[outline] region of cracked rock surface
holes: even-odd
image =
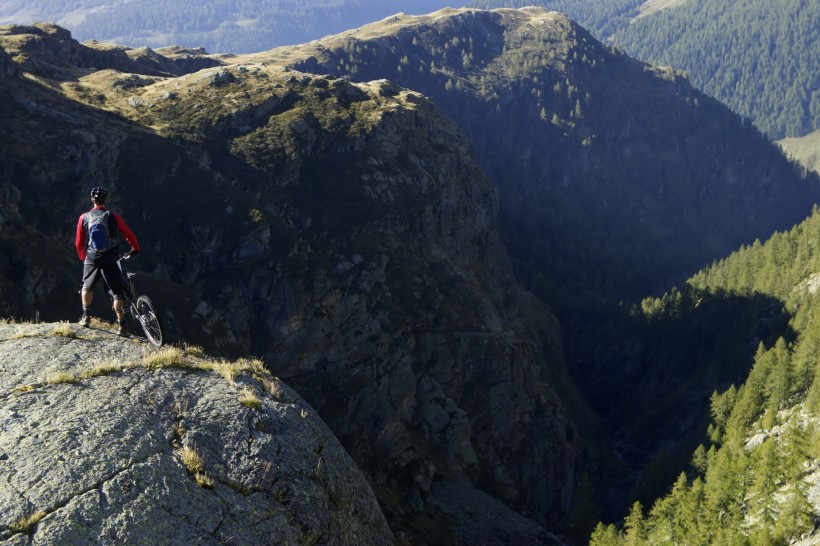
[[[393,538],[368,483],[330,431],[296,392],[264,372],[240,371],[232,381],[213,371],[183,367],[147,367],[143,364],[157,351],[138,340],[123,340],[100,330],[67,326],[69,334],[55,334],[55,325],[0,325],[0,544],[392,544]],[[240,402],[240,392],[254,392],[259,407],[249,407]],[[183,463],[184,452],[199,454],[199,469]],[[101,365],[126,365],[121,369],[99,371]],[[186,354],[185,358],[206,360],[204,356]]]

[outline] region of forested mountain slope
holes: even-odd
[[[765,297],[777,302],[786,320],[778,335],[756,338],[749,358],[753,365],[750,372],[712,394],[709,439],[693,451],[689,472],[680,475],[669,493],[655,503],[634,506],[621,533],[613,527],[598,527],[591,543],[597,546],[628,544],[795,544],[817,544],[816,520],[820,514],[820,467],[816,464],[820,453],[820,345],[820,213],[815,212],[811,218],[787,232],[779,233],[764,244],[755,242],[690,278],[682,288],[659,299],[645,301],[641,312],[650,322],[673,316],[695,316],[705,300],[718,295],[746,300]],[[748,307],[733,315],[732,320],[743,322],[769,322],[771,310]],[[726,328],[722,320],[702,325],[706,328]]]
[[[568,0],[477,0],[472,4],[482,8],[513,7],[539,5],[566,13],[600,39],[624,47],[630,55],[644,61],[685,71],[695,86],[729,106],[741,116],[749,118],[772,139],[805,135],[820,128],[820,91],[815,77],[820,70],[820,43],[817,30],[820,26],[820,4],[803,0],[772,2],[761,0],[747,0],[728,2],[720,0],[691,0],[667,3],[672,6],[661,9],[643,10],[647,3],[642,0],[598,0],[590,1]]]
[[[820,128],[820,89],[817,78],[820,65],[820,3],[802,0],[785,0],[777,2],[750,0],[727,2],[720,0],[692,0],[679,6],[641,18],[613,33],[612,39],[635,57],[657,64],[669,65],[685,70],[695,85],[712,96],[731,106],[734,111],[751,120],[773,139],[802,136]]]

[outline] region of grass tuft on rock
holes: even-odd
[[[73,375],[66,372],[59,371],[52,374],[46,379],[46,384],[51,385],[69,383],[73,383],[78,379]]]
[[[247,387],[240,390],[239,400],[241,404],[251,409],[255,410],[259,410],[261,407],[261,402],[259,398],[253,389]]]
[[[213,488],[214,480],[207,473],[201,472],[197,472],[194,477],[197,484],[201,487],[209,489]]]
[[[32,385],[22,385],[15,388],[10,392],[15,393],[24,393],[32,391],[35,387]]]
[[[178,455],[182,463],[191,474],[195,475],[204,471],[204,460],[199,452],[193,446],[184,446],[178,451]]]
[[[151,354],[143,358],[139,364],[150,370],[154,370],[162,368],[193,368],[192,364],[183,350],[177,347],[169,347],[160,351]]]
[[[63,337],[72,339],[76,339],[78,337],[77,334],[67,322],[61,322],[52,330],[51,335],[54,336]]]
[[[9,530],[14,533],[28,532],[47,515],[45,511],[37,511],[13,523],[9,526]]]
[[[90,369],[84,371],[77,375],[77,379],[81,380],[119,372],[123,370],[126,366],[116,361],[111,361],[102,363],[97,365]]]

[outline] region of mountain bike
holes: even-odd
[[[132,317],[138,321],[146,337],[151,343],[157,347],[161,347],[165,341],[164,329],[153,303],[149,297],[144,295],[137,295],[134,279],[137,275],[137,273],[126,272],[121,263],[130,258],[132,253],[126,253],[118,257],[118,265],[122,273],[124,299],[125,309],[130,313]]]

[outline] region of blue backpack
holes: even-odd
[[[116,228],[111,226],[113,218],[109,211],[94,210],[86,213],[86,218],[88,234],[88,249],[94,253],[101,254],[117,246],[117,239]]]

